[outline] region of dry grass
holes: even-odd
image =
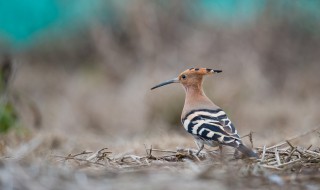
[[[120,189],[124,188],[133,189],[173,189],[178,188],[191,189],[196,188],[211,189],[213,185],[222,189],[239,188],[248,189],[257,188],[261,189],[280,188],[289,188],[298,189],[302,188],[315,189],[320,185],[319,171],[320,167],[320,149],[316,144],[308,147],[295,146],[290,142],[319,132],[320,128],[317,128],[273,145],[255,148],[261,157],[257,160],[243,158],[235,159],[232,153],[222,154],[215,150],[202,151],[199,156],[195,156],[196,150],[187,148],[178,148],[174,150],[160,149],[145,145],[137,148],[141,150],[123,152],[119,149],[115,152],[108,148],[102,148],[96,151],[81,151],[77,153],[71,153],[64,156],[53,153],[45,156],[40,153],[46,139],[39,137],[33,138],[1,158],[0,173],[0,185],[1,189],[84,189],[92,188],[99,189]],[[242,138],[249,138],[254,144],[254,137],[251,133]]]

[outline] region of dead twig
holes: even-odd
[[[263,162],[265,158],[266,150],[266,145],[264,145],[261,159],[261,162]]]
[[[281,162],[278,150],[277,151],[277,147],[275,150],[275,156],[277,163],[278,166],[281,165]]]
[[[297,149],[295,146],[292,151],[291,151],[289,155],[285,160],[287,162],[289,162],[292,156]]]
[[[315,128],[304,133],[299,135],[297,135],[288,139],[277,144],[267,148],[267,150],[273,149],[274,148],[279,147],[285,144],[287,144],[287,141],[290,141],[304,136],[314,132],[318,130],[320,130],[320,127],[316,127],[318,128]]]

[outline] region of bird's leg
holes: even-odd
[[[235,148],[234,157],[236,159],[242,158],[241,157],[241,156],[238,150],[236,149]]]
[[[223,148],[221,144],[219,144],[219,145],[220,158],[222,159],[223,155]]]
[[[204,142],[201,140],[196,139],[195,142],[198,148],[198,150],[196,154],[197,157],[201,151],[204,147]]]

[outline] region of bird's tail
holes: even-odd
[[[239,145],[237,148],[237,150],[238,150],[244,154],[246,156],[250,158],[258,158],[258,155],[250,149],[245,146],[246,145],[240,144]]]

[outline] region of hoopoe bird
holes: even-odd
[[[215,73],[220,73],[223,71],[204,68],[192,68],[183,72],[176,78],[166,81],[151,88],[152,90],[165,85],[173,83],[181,83],[186,91],[185,101],[181,117],[181,121],[186,131],[190,133],[195,139],[196,144],[198,148],[196,155],[199,155],[205,144],[210,146],[225,145],[233,147],[244,154],[245,156],[253,158],[258,158],[257,154],[243,144],[237,131],[232,123],[223,110],[212,102],[205,94],[202,88],[203,78],[206,75],[211,75]]]

